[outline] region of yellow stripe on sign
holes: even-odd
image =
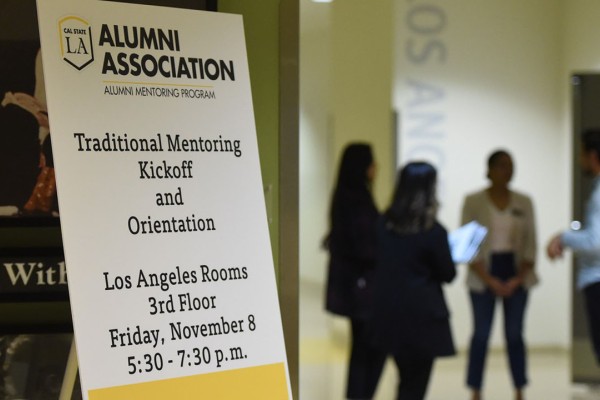
[[[283,363],[269,365],[177,378],[93,390],[89,391],[89,400],[163,400],[167,399],[178,400],[206,399],[213,400],[289,400],[287,386],[285,368]]]

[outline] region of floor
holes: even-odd
[[[330,316],[323,312],[321,304],[322,298],[320,289],[303,283],[301,289],[300,330],[300,400],[344,400],[344,392],[348,342],[347,333],[348,327],[345,320]],[[571,385],[569,374],[569,351],[558,349],[534,350],[529,353],[529,366],[530,384],[526,391],[526,400],[585,400],[600,399],[600,389],[581,385]],[[436,362],[427,397],[428,400],[469,400],[469,391],[464,387],[465,354],[460,353],[456,357],[440,359]],[[484,400],[513,400],[513,395],[505,357],[503,351],[492,351],[488,359],[485,380]],[[392,362],[388,362],[377,390],[374,400],[394,400],[397,382],[396,372]]]

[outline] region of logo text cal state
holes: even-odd
[[[73,16],[69,16],[59,20],[59,34],[61,41],[61,53],[63,60],[78,70],[81,70],[94,61],[91,26],[87,21],[79,17]]]

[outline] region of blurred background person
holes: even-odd
[[[578,272],[577,277],[577,288],[583,291],[590,334],[597,362],[600,366],[600,129],[591,129],[584,132],[582,138],[581,167],[586,175],[593,178],[591,186],[592,191],[586,205],[583,226],[580,230],[566,231],[552,238],[547,246],[547,254],[552,259],[562,256],[564,248],[571,248],[577,255]]]
[[[375,175],[375,165],[370,144],[363,143],[351,143],[344,149],[330,208],[330,231],[324,243],[330,254],[328,270],[326,297],[326,309],[331,313],[349,318],[351,325],[351,352],[348,373],[346,395],[348,399],[369,399],[373,396],[386,358],[369,343],[367,320],[372,292],[372,277],[375,266],[376,254],[375,227],[379,214],[372,197],[371,188]]]
[[[487,176],[490,182],[490,186],[465,198],[462,213],[462,224],[475,220],[488,229],[488,235],[482,246],[480,253],[470,265],[467,280],[472,308],[474,330],[470,344],[467,375],[467,384],[472,390],[472,400],[482,400],[483,376],[490,334],[497,300],[501,299],[504,312],[504,331],[512,379],[515,390],[515,399],[523,400],[523,389],[527,383],[526,355],[525,344],[523,336],[525,311],[528,297],[528,290],[538,281],[533,270],[536,254],[536,234],[532,201],[528,196],[511,190],[509,186],[514,170],[512,158],[509,153],[503,150],[498,150],[489,155]]]
[[[455,266],[452,260],[446,231],[436,219],[437,208],[436,191],[436,170],[429,164],[422,162],[414,162],[408,164],[400,171],[392,201],[377,225],[379,256],[375,277],[373,311],[373,340],[377,347],[393,357],[399,371],[400,379],[397,396],[397,400],[420,400],[425,397],[435,357],[455,355],[455,351],[449,321],[449,312],[442,289],[442,283],[452,281],[456,274]]]

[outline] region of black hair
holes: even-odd
[[[342,203],[346,203],[356,201],[360,203],[366,202],[374,205],[371,193],[371,183],[368,178],[367,173],[374,160],[371,147],[368,143],[357,142],[348,144],[345,148],[341,160],[330,209],[330,221],[333,225],[334,216],[340,208]]]
[[[587,152],[594,151],[600,161],[600,128],[592,128],[584,131],[582,135],[582,139],[583,149]]]
[[[501,149],[494,151],[488,158],[487,162],[488,170],[492,168],[501,157],[506,156],[512,159],[512,158],[509,152],[505,150]]]
[[[343,236],[344,223],[349,214],[354,214],[364,209],[370,209],[377,213],[371,192],[371,183],[369,180],[367,172],[373,163],[373,157],[371,146],[366,143],[350,143],[345,147],[340,164],[338,174],[331,201],[329,213],[330,230],[322,242],[324,248],[330,248],[336,240]]]
[[[367,170],[373,163],[373,157],[370,145],[366,143],[350,143],[344,150],[340,164],[336,185],[336,189],[343,188],[355,190],[364,190],[369,184],[367,177]]]
[[[436,192],[437,171],[432,165],[426,162],[412,162],[407,164],[399,171],[394,194],[390,205],[385,214],[387,226],[400,233],[415,233],[431,228],[436,220],[436,216],[438,203],[436,199]]]

